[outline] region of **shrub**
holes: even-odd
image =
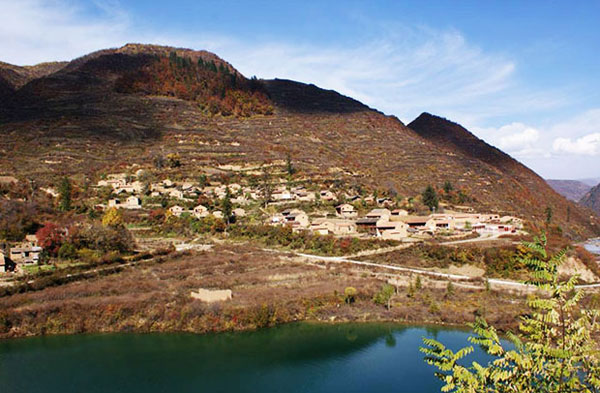
[[[75,259],[77,256],[77,251],[75,247],[72,243],[68,242],[64,243],[63,243],[58,251],[58,257],[62,259]]]
[[[385,305],[388,310],[391,308],[391,299],[396,291],[393,286],[389,284],[384,284],[379,292],[374,295],[373,300],[376,304]]]
[[[355,302],[355,298],[357,294],[357,290],[353,287],[346,287],[344,291],[344,299],[345,303],[350,304]]]

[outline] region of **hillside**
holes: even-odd
[[[515,214],[541,221],[548,205],[554,210],[555,222],[574,236],[587,237],[597,233],[596,218],[556,193],[537,175],[505,154],[479,140],[458,125],[425,113],[407,127],[395,117],[386,116],[348,97],[310,85],[279,79],[264,81],[245,78],[228,63],[209,52],[147,45],[132,44],[116,49],[99,51],[72,61],[55,72],[32,80],[16,90],[13,98],[0,106],[0,173],[13,173],[20,177],[34,178],[41,184],[51,183],[63,174],[93,177],[98,173],[133,163],[151,163],[154,156],[178,152],[186,175],[198,174],[205,166],[236,163],[260,163],[290,156],[307,179],[321,177],[351,187],[359,185],[406,197],[416,196],[430,183],[441,189],[445,181],[450,181],[469,198],[469,203],[477,208]]]
[[[580,200],[592,187],[586,184],[581,181],[575,180],[569,180],[547,179],[546,181],[555,191],[564,196],[568,199],[576,202]]]
[[[581,198],[579,202],[580,204],[593,210],[600,215],[600,184],[599,184],[592,188]]]
[[[588,222],[596,220],[588,212],[581,209],[575,204],[567,200],[556,192],[537,174],[505,153],[481,140],[460,125],[443,118],[426,113],[425,112],[407,126],[434,145],[449,149],[471,168],[477,168],[482,171],[486,168],[498,174],[498,184],[488,184],[489,188],[482,190],[487,193],[495,193],[498,205],[513,204],[513,209],[525,217],[529,214],[539,218],[548,206],[552,209],[554,222],[565,227],[573,221]]]

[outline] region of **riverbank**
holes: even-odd
[[[476,316],[483,316],[496,326],[507,329],[516,327],[519,315],[525,310],[524,298],[517,295],[482,289],[481,284],[450,285],[446,282],[413,275],[398,276],[382,270],[366,270],[357,266],[311,262],[290,253],[273,252],[245,245],[218,245],[213,250],[178,256],[157,262],[140,265],[110,275],[0,298],[0,338],[42,335],[119,332],[185,332],[200,333],[247,330],[298,321],[343,322],[399,322],[412,324],[463,325],[474,320]],[[231,289],[234,297],[226,302],[208,304],[191,298],[190,293],[200,288]],[[392,298],[390,310],[373,302],[373,297],[390,278],[394,280],[398,293]],[[354,287],[357,292],[353,299],[346,299],[344,293],[346,287]]]

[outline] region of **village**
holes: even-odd
[[[337,238],[353,238],[374,241],[392,241],[401,244],[414,244],[441,239],[447,241],[460,239],[517,234],[523,229],[523,220],[517,217],[495,213],[480,213],[468,206],[454,206],[438,201],[438,194],[451,193],[449,185],[437,193],[432,188],[434,202],[427,206],[415,200],[423,199],[424,195],[402,199],[365,192],[361,194],[317,183],[289,182],[291,172],[286,175],[285,163],[280,163],[283,168],[279,176],[271,174],[267,179],[255,166],[252,172],[246,171],[239,182],[225,182],[203,174],[198,179],[160,179],[161,172],[156,173],[152,168],[133,168],[129,172],[107,174],[91,186],[94,204],[91,210],[98,216],[113,211],[125,216],[125,224],[130,220],[135,240],[143,243],[144,230],[148,230],[149,217],[158,217],[165,222],[180,219],[201,221],[210,219],[212,223],[220,223],[222,227],[243,223],[248,225],[290,228],[293,233],[309,233]],[[35,266],[47,262],[49,257],[34,233],[28,233],[22,241],[4,243],[0,249],[0,273],[23,273],[28,266]],[[54,186],[41,189],[49,197],[57,200],[62,197]],[[228,166],[230,172],[241,172],[243,168]],[[18,179],[6,177],[15,183]]]

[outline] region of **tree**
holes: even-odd
[[[439,202],[438,201],[438,197],[436,192],[432,186],[428,185],[426,189],[423,191],[422,196],[423,204],[427,206],[432,211],[436,210],[438,207]]]
[[[224,197],[222,200],[221,204],[221,208],[226,225],[227,226],[229,225],[232,214],[233,206],[232,207],[231,197],[231,193],[229,187],[226,187],[226,192]]]
[[[443,188],[445,193],[448,194],[453,191],[453,186],[451,182],[447,180],[448,181],[445,181]]]
[[[475,335],[469,338],[471,344],[479,346],[495,359],[484,365],[472,361],[470,367],[459,362],[474,350],[472,345],[454,352],[436,340],[424,338],[425,347],[421,348],[427,363],[440,369],[436,374],[445,384],[441,391],[466,392],[472,393],[487,392],[501,393],[508,392],[596,392],[600,390],[600,357],[596,338],[600,331],[600,325],[597,320],[600,314],[597,309],[577,307],[584,293],[575,287],[578,275],[561,281],[558,275],[558,268],[565,258],[566,248],[553,255],[548,254],[546,238],[544,234],[522,245],[530,252],[521,259],[531,270],[531,278],[529,282],[538,288],[540,294],[531,295],[526,302],[531,311],[523,317],[517,334],[508,333],[507,337],[514,344],[514,349],[508,350],[501,341],[495,328],[479,317],[472,326]]]
[[[345,303],[350,304],[355,302],[355,297],[357,294],[357,290],[353,287],[346,287],[344,291],[344,299]]]
[[[292,162],[291,155],[288,153],[286,157],[286,170],[289,177],[293,176],[296,172],[296,170]]]
[[[380,291],[374,295],[373,301],[378,304],[385,305],[388,310],[391,308],[391,300],[395,292],[395,290],[393,286],[389,284],[384,284]]]
[[[115,227],[119,226],[123,224],[123,220],[121,211],[118,209],[114,207],[112,207],[105,213],[102,219],[102,225],[106,227]]]
[[[59,196],[59,209],[62,211],[66,211],[71,210],[71,205],[72,201],[71,197],[72,189],[71,183],[67,177],[63,177],[60,184],[58,188]]]
[[[553,215],[553,211],[551,207],[549,206],[547,206],[545,210],[546,221],[546,225],[550,225],[550,224],[552,220]]]
[[[57,256],[59,250],[64,240],[64,232],[62,228],[55,224],[51,222],[46,222],[43,227],[38,230],[35,235],[38,241],[38,245],[44,249],[51,256]]]
[[[263,200],[266,208],[271,198],[273,191],[273,186],[271,182],[271,177],[269,168],[267,166],[263,166],[262,170],[262,174],[260,184]]]

